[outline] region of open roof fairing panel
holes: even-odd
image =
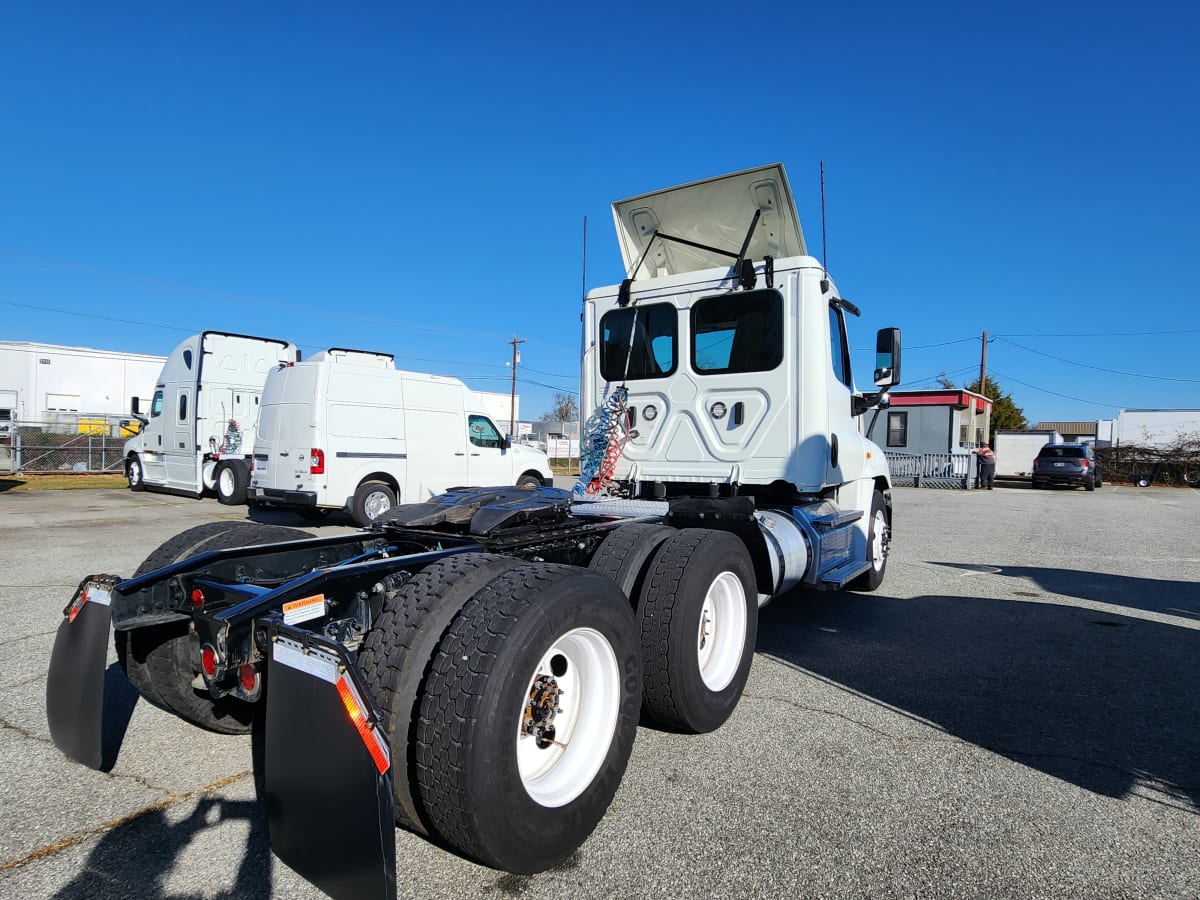
[[[667,240],[657,239],[635,277],[639,279],[731,266],[745,240],[756,210],[762,212],[745,256],[751,259],[791,257],[807,253],[795,204],[782,164],[777,163],[653,192],[613,203],[614,221],[627,275],[631,273],[656,232],[727,251],[727,255]]]

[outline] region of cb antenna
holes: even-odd
[[[582,273],[581,296],[581,301],[586,301],[586,276],[587,254],[587,228],[588,222],[586,213],[583,218],[583,237],[582,260]]]
[[[821,214],[822,236],[822,268],[826,277],[822,279],[821,286],[823,293],[827,291],[829,284],[827,274],[826,226],[825,195],[824,172],[824,165],[822,159],[819,164],[820,176],[820,192]]]

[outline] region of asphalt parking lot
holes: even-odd
[[[896,489],[896,525],[887,581],[876,594],[792,594],[763,610],[755,662],[745,696],[733,718],[714,735],[682,736],[641,727],[622,789],[599,829],[567,865],[537,877],[520,877],[481,868],[406,832],[397,832],[399,894],[414,897],[967,897],[1197,897],[1200,869],[1200,492],[1108,485],[1094,493],[1001,487],[991,493]],[[128,574],[168,536],[203,521],[246,514],[213,501],[99,490],[0,494],[0,622],[0,896],[28,898],[316,897],[320,894],[270,855],[262,810],[255,801],[250,739],[210,735],[137,701],[114,769],[105,775],[68,762],[50,742],[44,712],[46,665],[63,606],[82,577],[93,572]],[[317,528],[280,514],[274,520],[321,533],[340,524]]]

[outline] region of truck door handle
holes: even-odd
[[[286,457],[290,454],[286,451],[282,451],[277,454],[281,457]]]
[[[454,455],[459,456],[464,456],[466,455],[464,451],[456,451]]]
[[[741,400],[734,404],[732,412],[732,420],[735,427],[743,424],[744,416],[744,404]]]

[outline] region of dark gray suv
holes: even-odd
[[[1089,492],[1102,485],[1102,473],[1091,446],[1086,444],[1075,444],[1059,443],[1043,445],[1033,463],[1032,478],[1034,488],[1049,487],[1053,485],[1083,486]]]

